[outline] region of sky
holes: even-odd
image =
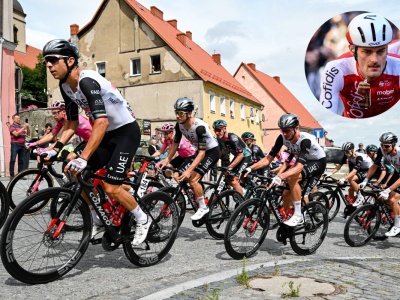
[[[334,140],[335,145],[341,146],[346,140],[357,144],[362,142],[365,146],[369,144],[379,144],[379,138],[383,132],[391,131],[400,136],[400,102],[388,111],[376,117],[356,120],[344,118],[328,111],[318,102],[309,89],[305,76],[304,65],[305,52],[312,36],[322,24],[338,14],[350,11],[368,11],[382,15],[400,28],[400,0],[354,0],[350,1],[328,0],[277,1],[265,0],[201,0],[143,0],[137,1],[148,9],[154,5],[164,12],[164,20],[177,19],[178,29],[184,32],[191,31],[195,42],[209,53],[220,53],[222,65],[233,75],[241,63],[254,63],[257,69],[271,76],[279,76],[282,82],[291,92],[309,111],[328,133],[328,137]],[[41,49],[48,40],[55,38],[69,39],[69,26],[75,22],[81,28],[90,21],[102,1],[98,0],[60,0],[56,1],[40,0],[19,0],[26,15],[26,32],[28,44]]]

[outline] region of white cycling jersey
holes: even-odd
[[[175,127],[176,132],[174,142],[179,142],[181,138],[182,134],[197,148],[201,150],[203,149],[208,150],[213,148],[218,147],[218,143],[211,133],[209,125],[205,122],[200,119],[196,118],[194,123],[189,130],[186,130],[183,124],[177,123]]]

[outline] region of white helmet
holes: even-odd
[[[356,46],[367,47],[373,47],[382,46],[387,44],[391,42],[392,38],[392,28],[389,22],[383,17],[379,15],[372,13],[364,13],[355,17],[349,24],[347,30],[346,36],[349,43]]]

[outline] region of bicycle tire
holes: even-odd
[[[206,227],[209,234],[215,239],[220,240],[224,240],[224,234],[226,225],[233,212],[239,205],[243,200],[243,196],[238,192],[234,190],[225,190],[209,203],[209,212],[207,216],[206,223]]]
[[[250,257],[254,255],[260,247],[264,241],[269,229],[269,215],[270,217],[269,209],[265,205],[266,213],[258,213],[263,204],[263,200],[259,198],[252,198],[247,200],[246,200],[239,205],[232,214],[231,218],[228,220],[224,234],[224,245],[227,252],[232,258],[237,260]],[[259,220],[260,217],[264,219],[261,223]],[[260,224],[265,224],[265,227],[264,227]]]
[[[373,237],[378,230],[380,225],[381,220],[380,213],[376,206],[371,204],[367,204],[359,207],[351,214],[345,225],[344,232],[344,237],[347,244],[352,247],[359,247],[364,245],[368,243]]]
[[[10,199],[10,207],[13,211],[17,206],[20,203],[28,196],[32,194],[32,189],[36,181],[35,180],[39,173],[44,172],[39,169],[28,169],[20,172],[10,181],[7,187],[7,191]],[[54,181],[51,175],[48,172],[44,173],[42,181],[38,185],[35,192],[51,187],[54,187]],[[42,205],[37,207],[37,210],[42,209],[48,204],[43,201]],[[35,213],[35,211],[28,211],[25,213]]]
[[[0,180],[0,229],[3,226],[7,218],[9,211],[9,205],[10,201],[9,196],[7,192],[7,190],[3,183]]]
[[[130,241],[124,243],[123,248],[126,256],[130,262],[139,267],[147,267],[158,263],[167,255],[174,243],[177,235],[178,227],[178,208],[171,196],[163,192],[158,191],[147,194],[141,199],[140,204],[143,211],[148,214],[153,221],[146,238],[144,242],[137,246],[133,247],[131,243],[133,239],[135,226],[136,224],[133,217],[121,226],[121,235],[130,237]]]
[[[173,187],[164,187],[159,190],[160,192],[164,192],[170,195],[173,199],[177,205],[178,209],[178,228],[180,227],[184,219],[186,212],[186,200],[182,193],[182,192],[177,195],[177,188]]]
[[[6,222],[3,231],[0,242],[1,259],[5,268],[11,276],[20,281],[29,284],[44,284],[58,279],[71,271],[80,260],[87,249],[91,235],[92,223],[89,209],[85,201],[80,196],[73,208],[73,213],[67,219],[67,223],[78,222],[83,223],[83,230],[77,231],[68,231],[64,226],[56,240],[51,236],[57,228],[59,221],[49,229],[52,219],[48,210],[40,210],[33,214],[28,214],[25,212],[35,210],[34,207],[45,201],[49,201],[54,198],[72,198],[74,194],[70,189],[59,187],[53,187],[35,193],[25,199],[12,213]]]
[[[308,196],[309,200],[312,201],[317,201],[324,205],[327,210],[328,214],[328,219],[329,217],[329,213],[330,203],[328,198],[327,198],[325,193],[318,191],[316,192],[311,192]]]
[[[333,220],[337,215],[340,209],[340,196],[334,191],[329,191],[325,192],[325,194],[326,198],[327,197],[329,205],[329,209],[328,214],[329,218],[329,222]]]
[[[291,235],[290,236],[290,244],[294,252],[300,255],[309,255],[315,252],[321,245],[325,238],[327,234],[329,221],[328,216],[328,211],[325,205],[318,201],[311,201],[305,205],[302,209],[303,219],[304,217],[304,224],[294,227]]]

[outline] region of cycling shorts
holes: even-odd
[[[325,157],[321,158],[321,159],[313,161],[307,161],[303,168],[302,172],[301,173],[302,178],[299,183],[302,189],[302,190],[306,189],[304,194],[307,195],[314,187],[318,182],[318,181],[322,174],[324,174],[326,167],[326,159]]]
[[[205,156],[195,169],[194,171],[202,176],[203,176],[217,163],[220,158],[220,151],[219,146],[207,150],[205,153]]]
[[[193,161],[196,156],[197,155],[190,156],[185,158],[178,155],[173,159],[170,162],[170,163],[173,167],[174,168],[178,169],[181,173],[182,172],[189,168],[190,165]]]
[[[105,166],[106,166],[107,173],[104,181],[110,184],[117,185],[121,185],[125,178],[127,173],[130,169],[133,158],[139,146],[141,135],[139,126],[136,121],[134,121],[106,133],[98,147],[90,158],[88,164],[94,172]]]

